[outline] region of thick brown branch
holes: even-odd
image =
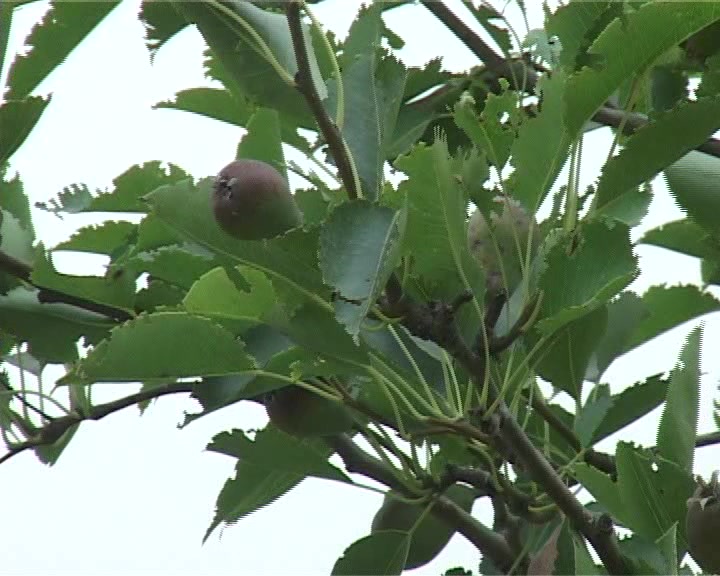
[[[287,6],[287,18],[297,62],[298,70],[295,80],[298,89],[306,100],[334,159],[341,180],[350,199],[357,199],[361,191],[356,190],[350,159],[341,134],[336,124],[329,116],[315,87],[310,67],[303,34],[301,16],[301,3],[295,0],[291,0]]]
[[[504,538],[500,535],[486,527],[449,499],[441,496],[435,502],[432,513],[445,520],[467,538],[484,555],[491,559],[501,570],[506,571],[512,566],[515,560],[515,555]],[[353,443],[351,439],[342,435],[327,438],[330,445],[341,458],[349,472],[361,474],[407,496],[413,496],[382,461],[367,454]]]

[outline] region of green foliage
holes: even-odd
[[[244,129],[236,157],[270,163],[283,185],[292,171],[304,177],[308,187],[287,195],[293,222],[251,240],[224,232],[213,216],[213,178],[157,161],[130,166],[103,192],[75,183],[36,208],[62,218],[82,214],[97,218],[51,248],[44,245],[20,175],[9,164],[54,100],[38,94],[43,82],[112,11],[118,2],[54,2],[26,38],[27,50],[10,61],[7,30],[22,1],[0,3],[0,60],[8,71],[0,113],[0,361],[23,374],[18,388],[5,370],[0,373],[0,430],[9,455],[32,449],[42,463],[54,464],[85,421],[167,394],[189,393],[200,405],[181,426],[242,401],[263,404],[272,420],[259,432],[238,428],[216,434],[207,448],[236,460],[235,475],[224,483],[206,536],[273,503],[308,477],[353,484],[371,479],[389,491],[371,534],[349,546],[336,562],[332,574],[395,574],[431,561],[458,531],[478,548],[480,574],[690,573],[681,563],[691,546],[686,516],[698,446],[716,442],[717,433],[698,439],[701,411],[709,410],[720,426],[718,403],[700,405],[702,333],[697,320],[720,309],[720,301],[706,286],[720,284],[720,153],[711,136],[720,128],[718,26],[720,6],[711,2],[570,2],[545,14],[545,27],[523,31],[491,3],[468,3],[466,15],[487,34],[479,37],[458,25],[441,2],[371,3],[360,10],[344,39],[325,31],[298,2],[185,1],[143,2],[140,13],[151,58],[187,26],[195,26],[207,45],[203,66],[214,86],[190,87],[154,107],[188,112]],[[462,72],[443,69],[440,55],[423,66],[409,66],[399,58],[404,41],[386,25],[387,11],[399,4],[409,13],[425,8],[477,53],[483,64]],[[693,321],[674,370],[665,378],[653,367],[624,389],[604,377],[612,364],[658,336]],[[643,272],[634,248],[642,243],[698,258],[704,286],[655,284],[639,295],[630,284]],[[666,190],[650,182],[661,173],[685,217],[638,234],[637,228]],[[70,275],[55,267],[58,253],[101,255],[107,267],[103,274]],[[654,448],[628,443],[625,431],[661,407]],[[101,382],[142,383],[141,392],[104,404],[95,399],[91,386]],[[611,151],[583,148],[582,133],[607,125],[614,129]],[[588,155],[608,158],[584,194],[578,176]],[[493,500],[493,526],[470,511],[475,497]],[[42,383],[47,365],[65,369],[57,390]],[[265,231],[269,220],[244,206],[241,214]],[[304,166],[285,160],[288,145],[306,157]],[[486,224],[479,241],[493,252],[477,251],[477,222]],[[586,506],[575,498],[576,486],[593,496]],[[611,533],[613,523],[630,531],[622,540]],[[598,447],[617,434],[614,451]],[[560,398],[545,396],[541,378]],[[524,212],[498,209],[497,199]],[[388,518],[392,506],[407,513]]]

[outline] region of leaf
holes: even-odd
[[[0,164],[0,208],[10,213],[14,217],[21,228],[30,232],[34,240],[34,231],[29,201],[28,197],[24,190],[22,181],[18,175],[9,180],[6,173],[7,165]]]
[[[160,279],[177,288],[181,289],[183,293],[190,289],[198,278],[221,263],[217,260],[196,254],[185,246],[173,246],[136,254],[127,260],[126,264],[135,271],[148,273],[154,279]]]
[[[628,444],[621,442],[617,446],[616,458],[618,477],[617,487],[624,506],[627,527],[642,536],[653,541],[658,540],[674,523],[679,522],[678,539],[679,556],[683,556],[687,548],[685,528],[686,500],[694,491],[694,483],[691,473],[664,459],[653,461],[638,450]]]
[[[55,246],[54,251],[72,250],[72,251],[104,254],[111,256],[120,248],[129,244],[137,229],[137,225],[126,221],[109,220],[97,225],[92,225],[80,228],[67,240],[62,242]]]
[[[301,482],[306,475],[282,469],[266,468],[240,458],[236,466],[235,476],[227,480],[217,499],[215,515],[203,538],[204,543],[210,535],[222,522],[229,525],[265,506],[270,504]],[[299,442],[318,452],[329,456],[332,451],[321,439],[312,439],[296,440],[287,435],[286,442]],[[265,437],[276,432],[270,426],[256,435],[254,450],[263,451],[265,444]]]
[[[7,99],[0,106],[0,165],[4,164],[19,149],[39,120],[50,101],[51,97],[32,96],[21,99]]]
[[[292,118],[292,122],[311,129],[315,128],[304,100],[298,97],[297,90],[285,80],[293,78],[298,70],[287,21],[283,14],[268,12],[248,2],[232,2],[231,7],[235,17],[204,4],[177,1],[173,4],[188,20],[196,24],[222,71],[220,75],[227,81],[226,87],[240,98],[244,97],[263,106],[276,109],[282,116]],[[327,94],[314,54],[308,26],[303,24],[304,41],[309,58],[313,81],[322,100]],[[236,18],[245,21],[264,42],[286,75],[286,79],[281,78],[243,25]]]
[[[592,445],[594,435],[599,427],[607,416],[608,412],[613,405],[613,399],[609,394],[608,387],[602,387],[593,391],[590,396],[575,417],[574,430],[583,447],[588,447]]]
[[[318,450],[317,442],[311,443],[287,434],[269,425],[251,440],[242,430],[236,429],[216,435],[208,446],[207,450],[224,454],[265,469],[350,483],[353,481],[342,471],[328,462],[326,449]]]
[[[34,236],[32,230],[25,229],[19,220],[12,214],[5,210],[0,210],[0,250],[9,256],[27,265],[33,264],[36,250],[32,247]]]
[[[642,296],[643,304],[648,313],[639,323],[628,340],[623,347],[623,354],[667,331],[683,323],[708,313],[720,310],[720,301],[711,294],[693,285],[684,286],[653,286]]]
[[[647,214],[653,195],[648,186],[641,188],[634,188],[618,196],[599,207],[595,213],[595,217],[603,217],[620,222],[632,228],[640,224]]]
[[[546,345],[541,347],[537,352],[540,359],[536,368],[541,377],[555,386],[565,391],[576,400],[582,398],[582,386],[586,370],[592,354],[603,337],[607,323],[608,314],[605,306],[601,306],[586,314],[563,325],[555,332]],[[528,349],[533,349],[540,336],[529,341]]]
[[[403,571],[410,545],[410,537],[409,533],[396,530],[385,530],[376,532],[358,540],[345,550],[342,557],[338,559],[332,571],[332,576],[363,576],[400,575]]]
[[[17,56],[9,69],[6,85],[7,89],[5,96],[7,100],[20,100],[26,98],[58,66],[66,60],[69,55],[106,16],[120,3],[116,0],[69,2],[54,1],[41,22],[34,26],[25,42],[32,48],[27,53]]]
[[[702,328],[698,326],[687,338],[676,367],[671,374],[663,412],[658,429],[657,438],[658,453],[664,458],[674,463],[692,475],[698,422],[700,379],[700,364]]]
[[[263,315],[275,305],[275,294],[271,283],[263,273],[251,268],[240,268],[239,273],[247,285],[247,289],[240,288],[228,275],[228,271],[220,267],[207,272],[196,281],[183,299],[183,306],[187,312],[207,317],[221,324],[232,332],[237,333],[261,321]]]
[[[132,313],[132,306],[135,290],[135,280],[124,274],[101,277],[93,276],[74,276],[58,273],[48,256],[40,248],[33,263],[33,270],[30,277],[31,281],[37,286],[88,301],[108,305]]]
[[[594,349],[585,373],[585,379],[595,382],[599,382],[602,376],[613,361],[622,354],[626,343],[643,318],[649,315],[640,297],[631,291],[626,291],[607,305],[608,314],[607,319],[607,326],[604,334],[598,345]]]
[[[574,241],[564,238],[549,249],[546,260],[547,266],[540,276],[537,286],[544,292],[540,319],[536,327],[541,333],[549,334],[564,324],[585,314],[589,310],[597,307],[630,283],[637,274],[636,259],[632,252],[628,228],[622,224],[609,225],[601,221],[591,221],[581,225],[579,245],[569,256],[568,251]]]
[[[90,351],[60,383],[77,382],[117,382],[190,377],[205,375],[222,375],[246,372],[256,369],[254,361],[247,353],[242,343],[229,332],[209,319],[180,312],[157,312],[139,317],[113,329],[109,337]],[[135,360],[128,362],[129,357]]]
[[[150,53],[151,61],[163,45],[187,26],[188,24],[182,16],[175,8],[171,2],[150,0],[143,0],[141,6],[140,12],[138,16],[145,28],[145,33],[146,45]]]
[[[569,133],[576,134],[608,98],[628,79],[643,71],[667,51],[694,33],[720,18],[720,6],[713,3],[677,2],[644,3],[639,9],[612,21],[597,38],[589,49],[589,53],[599,64],[593,67],[587,66],[569,78],[565,96],[564,122]]]
[[[465,92],[455,105],[454,112],[454,121],[469,137],[476,147],[484,151],[490,162],[500,170],[506,165],[515,138],[518,121],[517,104],[517,97],[515,93],[507,89],[506,82],[503,86],[503,91],[500,95],[488,94],[480,117],[475,113],[476,102],[469,93]],[[512,121],[506,122],[501,122],[501,118],[507,114]]]
[[[534,214],[551,188],[566,159],[571,140],[563,120],[563,95],[567,90],[565,73],[555,70],[551,78],[543,77],[538,84],[543,103],[542,108],[536,117],[523,121],[511,150],[512,164],[516,168],[511,180],[512,196],[522,204],[530,214]]]
[[[238,147],[237,158],[248,158],[262,161],[272,165],[287,181],[287,172],[284,155],[282,148],[281,131],[281,122],[277,111],[269,108],[258,108],[252,115],[247,124],[247,132],[243,137]]]
[[[405,250],[414,260],[414,272],[420,276],[428,297],[446,300],[454,298],[462,291],[469,290],[474,294],[477,306],[484,293],[484,275],[469,252],[466,236],[466,214],[467,200],[451,172],[446,141],[438,139],[431,147],[417,145],[409,155],[399,158],[395,166],[407,174],[408,179],[400,184],[399,193],[407,197],[409,210],[406,234]]]
[[[330,293],[323,284],[317,264],[318,235],[316,230],[295,229],[282,236],[266,241],[240,241],[224,233],[214,221],[210,207],[211,179],[204,179],[194,186],[188,181],[159,188],[147,197],[153,213],[173,230],[232,265],[242,264],[260,270],[273,282],[276,292],[283,302],[295,305],[310,300],[328,309],[331,305],[323,298]]]
[[[667,184],[678,205],[699,225],[716,238],[720,238],[720,221],[717,216],[720,211],[720,196],[717,192],[717,183],[720,179],[720,159],[696,151],[692,151],[664,170]]]
[[[661,171],[707,140],[710,136],[720,128],[720,98],[708,98],[683,104],[663,114],[628,138],[621,152],[606,163],[599,181],[596,193],[596,204],[599,208],[640,184],[651,179]]]
[[[720,242],[713,240],[705,230],[688,217],[663,224],[646,232],[637,242],[661,247],[694,257],[701,258],[720,259]]]
[[[628,387],[618,394],[610,396],[611,403],[601,422],[594,431],[591,444],[595,444],[626,426],[638,420],[662,404],[665,399],[669,383],[657,374]]]
[[[244,399],[251,399],[269,391],[286,385],[286,383],[277,379],[253,374],[235,374],[215,377],[207,377],[195,386],[192,395],[202,405],[202,411],[197,413],[186,413],[181,428],[199,418]],[[292,365],[301,357],[306,357],[307,353],[300,350],[282,333],[264,324],[260,324],[249,329],[242,336],[247,354],[253,357],[259,369],[269,372],[290,375]]]
[[[115,323],[101,315],[65,304],[55,303],[41,303],[38,299],[38,291],[18,287],[4,295],[0,295],[0,329],[15,336],[20,342],[28,342],[31,354],[38,359],[50,363],[67,363],[77,359],[77,341],[84,336],[86,343],[94,343],[103,338]]]
[[[143,196],[162,186],[176,183],[190,177],[182,169],[173,164],[167,164],[167,170],[159,160],[133,166],[113,180],[114,187],[111,191],[92,196],[85,185],[74,185],[66,188],[59,194],[57,199],[51,199],[49,206],[44,203],[36,203],[37,207],[57,214],[62,213],[74,214],[84,212],[138,212],[143,213],[147,211],[147,205],[140,200]]]
[[[574,475],[580,483],[595,499],[605,509],[610,513],[615,520],[623,525],[627,526],[627,512],[618,489],[617,483],[612,481],[610,476],[587,464],[581,462],[574,465]]]
[[[200,87],[180,91],[175,94],[174,100],[163,101],[154,105],[153,109],[171,109],[193,113],[241,127],[245,127],[256,109],[254,105],[237,93],[233,93],[228,90],[205,87]],[[297,128],[284,118],[280,125],[282,141],[303,151],[309,151],[309,145],[306,139],[298,135]],[[149,2],[153,5],[158,2]]]
[[[407,210],[395,211],[387,207],[375,205],[361,200],[342,204],[333,210],[322,229],[320,240],[320,265],[325,283],[335,288],[338,293],[336,312],[339,320],[353,337],[358,334],[363,320],[382,292],[390,276],[399,262],[407,215]]]

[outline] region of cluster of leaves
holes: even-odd
[[[450,520],[483,553],[482,573],[531,569],[554,551],[544,574],[618,572],[614,552],[631,573],[675,574],[686,552],[685,501],[691,494],[699,405],[701,329],[692,330],[669,377],[654,374],[618,393],[602,377],[612,362],[673,327],[720,309],[706,285],[720,284],[720,157],[702,149],[720,124],[720,35],[709,34],[720,18],[720,7],[708,2],[572,2],[547,15],[544,30],[529,31],[521,47],[500,14],[484,4],[469,9],[505,53],[500,58],[516,75],[484,65],[459,75],[446,72],[439,58],[422,67],[407,67],[394,53],[404,42],[383,23],[383,12],[404,3],[374,3],[362,9],[342,42],[313,23],[300,26],[309,67],[300,70],[286,3],[209,2],[143,2],[141,14],[151,55],[185,27],[195,25],[207,43],[205,73],[219,87],[187,89],[157,106],[197,114],[246,128],[237,154],[296,171],[311,184],[294,195],[304,215],[303,226],[266,241],[238,241],[218,229],[209,206],[212,179],[195,179],[180,168],[149,161],[116,177],[111,190],[92,194],[84,184],[71,187],[40,208],[60,214],[107,212],[139,214],[139,223],[115,219],[81,229],[51,250],[37,242],[21,180],[7,173],[7,164],[51,100],[31,93],[118,2],[55,2],[26,40],[31,49],[12,62],[0,111],[0,351],[3,361],[39,376],[48,364],[65,364],[70,403],[59,417],[45,414],[3,376],[0,424],[11,454],[32,448],[44,462],[54,463],[81,422],[168,393],[190,393],[202,407],[188,422],[242,400],[262,402],[276,388],[301,385],[346,406],[378,456],[363,452],[348,437],[300,439],[281,432],[271,424],[252,437],[240,429],[218,433],[208,448],[237,460],[236,472],[218,496],[216,515],[206,534],[268,505],[309,475],[354,484],[349,471],[365,474],[408,496],[441,507],[443,490],[457,481],[471,484],[497,508],[492,532],[465,512],[451,509]],[[518,245],[524,280],[499,295],[490,292],[465,238],[471,205],[491,217],[494,196],[510,196],[532,215],[545,202],[569,158],[569,182],[555,194],[551,215],[531,232],[540,236],[538,251]],[[627,289],[639,272],[629,231],[645,217],[652,195],[648,182],[661,173],[687,217],[649,231],[637,241],[700,258],[704,286],[654,286],[640,296]],[[413,527],[408,532],[380,531],[352,545],[334,568],[336,573],[399,573],[405,564]],[[612,154],[593,188],[580,195],[576,177],[582,132],[599,127],[600,110],[621,115]],[[619,442],[613,455],[596,452],[595,444],[648,414],[664,404],[654,449]],[[553,481],[580,483],[596,500],[586,509],[632,531],[620,543],[576,522],[577,501]],[[101,253],[110,260],[104,277],[68,276],[54,270],[54,251]],[[97,382],[142,382],[142,392],[108,404],[93,404],[89,391]],[[343,147],[335,148],[295,84],[302,75],[342,137]],[[518,434],[537,448],[528,452],[511,445],[492,422],[499,414],[517,424]],[[25,1],[0,4],[0,66],[13,13]],[[327,178],[285,161],[282,145],[293,147],[322,169]],[[573,413],[542,397],[538,376],[574,402]],[[438,1],[426,7],[449,27],[456,25]],[[406,176],[397,187],[383,178],[388,164]],[[334,451],[344,459],[347,471],[327,462]],[[585,540],[596,549],[605,567],[592,561]],[[343,154],[352,166],[352,182],[341,170]],[[323,164],[316,153],[325,146],[330,159]],[[528,50],[521,59],[510,54],[523,46]],[[641,116],[644,127],[625,131]],[[625,108],[605,105],[615,97]],[[533,86],[538,102],[526,98]]]

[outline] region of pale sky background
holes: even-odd
[[[180,432],[176,427],[185,412],[198,409],[192,400],[169,396],[152,405],[142,418],[131,408],[96,422],[84,422],[56,466],[48,469],[29,451],[0,466],[0,483],[4,493],[0,531],[0,574],[188,574],[327,574],[347,546],[369,532],[370,522],[382,499],[377,493],[311,478],[270,506],[213,535],[204,546],[200,541],[213,516],[216,496],[233,469],[235,460],[203,450],[214,434],[236,427],[263,427],[267,416],[253,403],[240,403],[200,420]],[[11,160],[11,172],[19,172],[32,203],[50,199],[65,186],[79,182],[103,189],[132,164],[153,160],[173,161],[197,177],[214,174],[233,157],[241,131],[233,126],[182,112],[150,109],[154,103],[172,98],[176,91],[207,84],[202,71],[203,40],[193,28],[184,31],[161,50],[151,66],[137,15],[139,0],[120,5],[36,92],[53,94],[53,100],[28,140]],[[421,6],[406,6],[386,13],[386,23],[407,41],[400,57],[409,65],[421,65],[441,52],[446,69],[463,70],[477,63],[474,57]],[[616,393],[639,379],[673,367],[685,337],[698,322],[690,322],[612,364],[605,377]],[[631,287],[641,293],[653,283],[699,283],[699,261],[657,248],[641,247],[637,249],[643,274]],[[712,431],[712,398],[716,398],[720,361],[715,352],[720,336],[720,320],[716,314],[705,318],[700,432]],[[436,560],[410,574],[439,574],[458,564],[477,572],[478,554],[462,536],[456,536]],[[65,239],[78,227],[97,222],[97,217],[80,215],[61,220],[35,209],[35,225],[39,238],[49,247]],[[328,0],[313,9],[326,26],[344,37],[360,3],[356,0]],[[608,129],[589,133],[584,143],[583,187],[597,176],[611,143]],[[682,215],[659,180],[650,213],[636,234]],[[21,49],[24,36],[45,11],[47,2],[37,2],[16,12],[9,47],[10,55]],[[612,452],[617,437],[652,446],[660,411],[602,443],[599,447]],[[102,259],[55,257],[61,272],[100,273]],[[707,477],[720,458],[719,447],[698,450],[695,471]],[[137,390],[135,385],[107,385],[95,388],[94,397],[104,400]],[[532,26],[541,26],[541,2],[528,2]],[[473,511],[478,518],[491,523],[490,506],[478,501]],[[458,0],[447,3],[477,29]],[[513,21],[523,35],[521,21],[514,14]],[[55,374],[48,370],[46,386]]]

